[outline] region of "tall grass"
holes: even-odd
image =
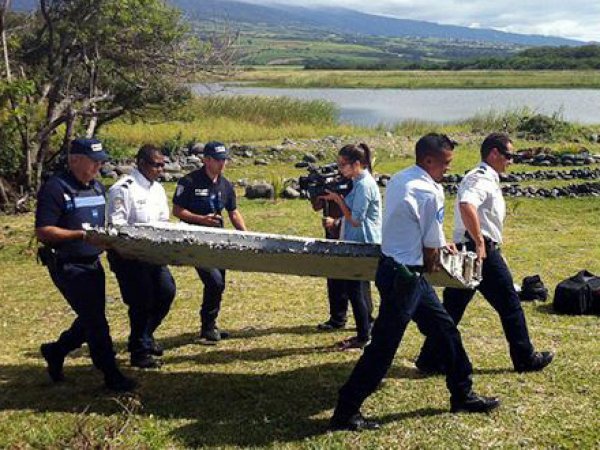
[[[333,103],[320,100],[306,101],[282,97],[232,96],[212,95],[192,99],[180,108],[165,112],[149,114],[143,121],[129,122],[122,120],[107,125],[102,131],[101,137],[119,141],[121,145],[134,147],[146,142],[161,144],[177,135],[182,141],[215,139],[243,142],[275,140],[285,137],[294,138],[303,138],[324,136],[330,134],[340,135],[365,132],[361,128],[337,123],[338,110]]]
[[[502,88],[600,88],[600,71],[545,71],[539,70],[529,71],[491,70],[455,71],[363,70],[274,70],[270,68],[239,73],[237,77],[239,81],[250,82],[253,86],[302,88],[306,87],[335,88],[405,88],[409,89],[426,88],[447,88],[454,89],[475,88],[479,89]]]

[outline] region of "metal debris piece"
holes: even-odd
[[[374,280],[380,252],[380,245],[336,240],[330,240],[212,228],[179,223],[152,223],[110,227],[106,229],[89,229],[90,233],[97,235],[102,244],[127,258],[137,259],[157,264],[214,267],[241,271],[274,273],[353,280]],[[452,257],[442,253],[441,260],[444,271],[428,276],[435,286],[473,287],[476,276],[467,276],[461,266],[463,260],[470,264],[471,255],[462,253]]]

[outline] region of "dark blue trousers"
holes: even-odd
[[[81,347],[83,343],[87,342],[92,360],[95,366],[107,375],[117,370],[114,351],[109,328],[105,313],[105,273],[98,258],[89,262],[59,262],[49,268],[50,275],[54,283],[77,315],[70,328],[64,331],[56,342],[57,346],[65,356],[70,352]]]
[[[440,349],[448,368],[446,383],[452,397],[461,398],[471,391],[472,383],[471,377],[472,369],[469,359],[463,347],[460,335],[453,321],[443,307],[431,285],[422,276],[407,278],[392,259],[385,257],[380,260],[376,276],[376,283],[381,299],[379,314],[374,323],[371,342],[365,349],[346,384],[340,389],[336,414],[350,415],[358,412],[363,402],[378,386],[385,376],[391,365],[407,326],[412,319],[416,322],[421,332],[432,339]]]
[[[124,303],[128,305],[128,312],[130,323],[130,333],[128,346],[130,353],[144,353],[151,349],[154,338],[153,334],[168,313],[176,293],[175,282],[167,266],[156,265],[140,261],[123,258],[113,251],[108,251],[108,257],[111,269],[115,274],[118,282]]]
[[[349,300],[345,287],[345,280],[333,279],[327,279],[327,289],[329,305],[330,316],[329,320],[337,324],[345,324],[347,320],[347,312]]]
[[[338,279],[327,279],[327,287],[330,315],[329,320],[337,324],[345,324],[347,320],[347,315],[348,305],[350,301],[350,291],[354,292],[354,296],[360,295],[366,303],[368,311],[369,322],[373,322],[373,306],[371,292],[370,283],[362,284],[357,285],[355,281],[351,281]]]
[[[351,304],[356,325],[357,337],[364,342],[370,338],[371,316],[373,308],[370,293],[370,283],[367,281],[351,280],[345,280],[345,289]]]
[[[217,318],[220,311],[223,293],[225,289],[225,283],[226,271],[222,269],[196,267],[196,270],[204,285],[202,304],[200,309],[201,325],[203,329],[210,329],[215,327]]]
[[[512,276],[499,249],[488,244],[487,256],[482,265],[482,282],[477,288],[496,311],[500,318],[510,351],[510,355],[514,365],[528,362],[534,351],[529,335],[525,317],[518,295],[515,290]],[[444,306],[454,321],[458,325],[469,303],[475,294],[476,290],[468,290],[448,288],[443,292]],[[441,353],[430,339],[427,338],[416,363],[423,366],[443,369],[443,364],[441,360]],[[467,249],[474,251],[474,244],[467,243]]]

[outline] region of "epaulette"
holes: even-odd
[[[124,188],[128,189],[129,187],[129,185],[133,184],[133,181],[135,181],[131,178],[127,178],[123,181],[121,182],[121,186]]]

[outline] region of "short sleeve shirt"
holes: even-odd
[[[210,179],[203,168],[201,168],[189,174],[180,180],[177,185],[173,200],[173,204],[181,207],[195,214],[204,215],[216,213],[220,215],[223,209],[229,212],[235,211],[237,208],[235,191],[233,186],[224,176],[219,176],[215,183]]]
[[[397,262],[406,265],[423,265],[423,248],[439,248],[446,245],[443,229],[444,211],[444,194],[442,186],[433,180],[425,170],[415,165],[394,175],[387,186],[384,212],[382,238],[382,254],[391,257]]]
[[[343,218],[343,239],[346,240],[367,243],[381,243],[381,196],[376,182],[372,176],[368,171],[364,171],[361,175],[354,180],[352,190],[346,197],[344,201],[350,210],[352,215],[352,219],[360,225],[354,226]]]
[[[109,189],[108,196],[108,215],[110,223],[116,225],[159,222],[168,221],[169,217],[169,207],[165,191],[162,185],[157,182],[151,182],[139,171],[136,168],[131,174],[122,178]]]
[[[453,237],[455,242],[464,242],[466,230],[460,212],[460,203],[468,203],[476,207],[482,234],[496,243],[502,243],[503,224],[506,213],[506,207],[502,192],[498,173],[490,166],[483,161],[479,166],[467,173],[459,185],[455,208],[455,219]]]

